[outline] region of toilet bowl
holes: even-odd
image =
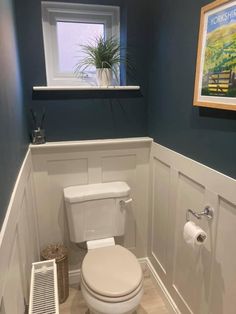
[[[130,188],[126,182],[111,182],[104,183],[76,186],[69,187],[64,189],[64,194],[71,241],[77,243],[87,242],[88,252],[83,261],[81,271],[81,290],[86,303],[92,314],[130,314],[134,312],[139,305],[143,292],[143,278],[141,268],[135,256],[127,249],[119,245],[115,245],[114,236],[122,237],[125,233],[126,213],[132,201],[130,197]]]
[[[90,310],[90,313],[97,314],[130,314],[135,311],[139,304],[143,294],[143,278],[141,268],[135,256],[128,250],[118,245],[114,245],[108,247],[98,248],[90,250],[85,257],[82,264],[81,275],[81,288],[83,296]]]

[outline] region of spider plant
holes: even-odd
[[[81,45],[82,51],[85,57],[80,60],[76,65],[74,71],[77,76],[83,76],[87,68],[93,66],[97,69],[110,69],[115,76],[118,81],[118,77],[119,67],[121,63],[128,65],[128,57],[122,57],[121,54],[122,48],[119,41],[113,37],[105,39],[102,37],[97,37],[92,43],[85,45]]]

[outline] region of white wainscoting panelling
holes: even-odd
[[[67,223],[63,194],[63,189],[69,186],[93,183],[117,181],[125,181],[130,185],[133,201],[132,205],[128,209],[126,232],[124,239],[117,239],[123,244],[134,252],[138,257],[143,257],[147,255],[147,227],[148,205],[148,193],[150,152],[152,140],[149,138],[135,138],[137,139],[84,141],[79,142],[55,143],[49,143],[39,146],[31,146],[34,172],[34,176],[39,225],[39,231],[40,247],[42,248],[50,243],[63,242],[68,246],[70,259],[69,258],[70,270],[74,270],[79,269],[83,257],[86,251],[80,249],[77,245],[70,242]]]
[[[151,158],[151,182],[152,188],[150,192],[149,235],[148,255],[155,269],[182,313],[207,314],[234,314],[236,306],[236,249],[234,243],[236,236],[236,181],[220,173],[158,144],[153,143]],[[190,208],[201,212],[206,205],[211,205],[214,209],[214,219],[210,222],[204,218],[198,221],[192,217],[192,220],[208,233],[208,240],[202,247],[194,250],[187,246],[183,239],[183,228],[186,221],[186,210]]]
[[[28,151],[18,176],[11,198],[3,224],[0,235],[0,313],[7,313],[15,314],[24,313],[25,309],[25,304],[28,304],[31,266],[31,263],[39,259],[39,251],[37,227],[37,221],[34,197],[34,193],[32,167],[30,151]]]
[[[24,312],[25,305],[28,301],[31,263],[39,260],[39,249],[50,243],[63,242],[69,247],[70,263],[70,279],[73,283],[78,281],[80,264],[86,251],[69,241],[68,229],[63,196],[63,187],[73,185],[124,180],[131,186],[133,202],[129,208],[125,239],[117,239],[139,257],[149,256],[145,262],[162,292],[163,296],[170,304],[170,312],[188,314],[235,314],[236,302],[236,248],[234,244],[236,236],[236,181],[216,171],[155,143],[149,138],[50,143],[38,146],[32,146],[27,154],[20,171],[0,234],[0,313],[20,314]],[[210,223],[205,219],[198,221],[192,218],[208,235],[208,241],[200,248],[194,250],[187,246],[183,239],[183,227],[186,220],[185,215],[188,208],[200,211],[207,205],[214,207],[214,219]]]

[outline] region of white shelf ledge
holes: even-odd
[[[92,91],[90,90],[99,91],[138,91],[140,90],[140,86],[109,86],[105,87],[99,86],[33,86],[33,91]]]
[[[37,152],[41,150],[62,149],[70,148],[74,147],[75,148],[82,149],[92,147],[96,148],[97,147],[101,148],[99,149],[104,149],[108,146],[116,147],[122,145],[122,147],[127,146],[127,148],[134,147],[150,147],[153,141],[153,139],[149,137],[139,137],[135,138],[126,138],[112,139],[88,140],[72,141],[50,142],[46,142],[45,144],[37,145],[30,144],[30,148],[32,152]]]

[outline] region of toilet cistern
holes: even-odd
[[[114,236],[125,236],[126,213],[126,209],[132,201],[130,194],[131,190],[126,182],[111,182],[95,184],[75,186],[69,187],[64,189],[64,195],[68,220],[70,236],[71,241],[76,243],[87,242],[88,252],[83,261],[81,271],[81,289],[85,300],[92,314],[129,314],[133,313],[139,304],[143,293],[143,278],[141,268],[134,254],[125,248],[119,245],[115,245]]]

